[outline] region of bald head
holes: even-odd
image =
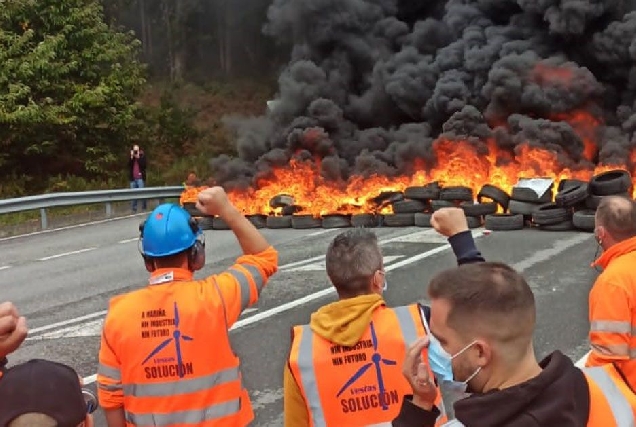
[[[604,196],[601,200],[596,212],[595,218],[596,226],[604,228],[614,241],[619,242],[636,236],[636,210],[634,201],[629,198],[622,196]]]

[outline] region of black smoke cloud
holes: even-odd
[[[412,172],[414,158],[430,166],[435,165],[434,139],[465,140],[486,151],[485,138],[493,138],[501,149],[514,153],[522,143],[553,150],[566,167],[591,168],[597,162],[620,164],[628,161],[630,150],[636,146],[636,14],[632,2],[613,0],[338,0],[272,0],[264,32],[284,42],[293,41],[290,62],[279,77],[279,90],[275,105],[265,117],[228,119],[227,123],[235,132],[239,158],[222,157],[210,160],[216,181],[230,188],[245,188],[269,173],[272,167],[285,165],[292,159],[320,159],[321,174],[328,179],[346,179],[353,174],[366,176],[378,172],[388,176]],[[585,136],[567,116],[577,111],[587,111],[603,124]],[[599,148],[597,159],[585,159],[583,137],[591,138]]]

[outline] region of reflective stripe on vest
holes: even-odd
[[[314,334],[309,325],[304,325],[294,328],[301,333],[294,335],[290,357],[290,368],[307,403],[311,427],[325,427],[334,425],[355,412],[358,425],[370,425],[387,421],[386,416],[399,413],[399,407],[404,395],[410,393],[410,387],[402,375],[400,366],[409,346],[425,333],[424,328],[417,305],[392,308],[381,307],[374,315],[370,326],[363,337],[356,345],[361,347],[356,355],[354,350],[344,353],[335,345]],[[389,340],[382,351],[392,353],[384,357],[365,344],[365,340],[380,344]],[[348,365],[360,368],[343,377],[337,370]],[[384,370],[386,366],[394,366],[398,369],[391,376],[383,375],[378,370]],[[380,407],[388,412],[380,419],[370,411],[376,411]],[[400,348],[390,349],[386,346],[400,342]],[[377,417],[365,420],[364,410],[369,411],[367,417]],[[327,398],[321,387],[330,390]],[[317,362],[323,371],[317,372]],[[349,406],[349,400],[354,400],[353,407]],[[398,327],[402,336],[396,335]],[[379,328],[383,335],[376,335]],[[331,359],[339,359],[338,364]],[[397,398],[397,406],[392,402]],[[336,388],[334,382],[338,382]]]
[[[582,368],[588,380],[592,380],[597,387],[601,390],[610,409],[614,422],[617,427],[635,427],[634,411],[630,402],[616,384],[615,381],[623,381],[621,377],[614,378],[608,373],[608,369],[615,369],[611,364],[606,366],[592,367]],[[594,410],[594,397],[591,392],[590,412]]]

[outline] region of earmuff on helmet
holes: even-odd
[[[196,219],[190,216],[188,220],[188,225],[193,234],[197,237],[193,245],[187,249],[188,268],[192,271],[196,271],[202,269],[205,264],[205,239]],[[148,256],[143,249],[144,230],[147,222],[146,220],[139,224],[139,230],[140,234],[138,244],[138,248],[143,258],[146,270],[149,272],[155,271],[154,259],[159,257]]]

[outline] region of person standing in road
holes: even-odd
[[[632,390],[636,390],[636,274],[634,269],[636,265],[636,208],[633,200],[620,196],[608,196],[602,198],[595,215],[595,237],[599,246],[603,249],[603,254],[591,265],[601,267],[603,270],[592,287],[589,297],[590,342],[592,348],[585,366],[601,366],[608,363],[614,364],[630,385]]]
[[[130,151],[129,166],[129,172],[130,188],[144,188],[146,179],[146,157],[144,151],[140,149],[139,145],[135,144]],[[138,200],[133,200],[131,208],[133,213],[136,213]],[[141,209],[145,212],[147,205],[145,199],[141,199]]]
[[[446,425],[473,427],[618,427],[635,425],[636,398],[612,364],[580,370],[563,352],[555,351],[538,363],[534,353],[533,338],[536,322],[536,306],[532,290],[521,274],[503,263],[487,262],[464,265],[438,273],[429,284],[428,293],[431,303],[430,333],[410,347],[403,365],[403,375],[411,385],[414,394],[405,396],[400,414],[392,423],[393,427],[434,427],[431,420],[433,400],[430,396],[434,385],[421,350],[427,349],[431,369],[437,378],[450,378],[439,383],[440,390],[449,390],[447,408],[452,405],[453,415]]]
[[[293,327],[291,349],[284,371],[284,425],[288,427],[361,426],[390,422],[399,413],[401,397],[409,390],[408,382],[402,378],[397,362],[403,359],[408,346],[425,333],[424,320],[428,315],[428,308],[415,304],[391,308],[387,307],[382,295],[387,286],[382,254],[375,234],[365,229],[355,229],[336,236],[328,248],[326,256],[327,274],[339,297],[338,301],[327,305],[312,314],[310,324]],[[438,232],[448,237],[459,263],[484,261],[476,247],[463,210],[458,208],[445,208],[435,213],[432,223]],[[445,419],[443,414],[438,411],[428,415],[432,421]],[[433,389],[432,396],[440,396]]]
[[[193,273],[205,265],[205,245],[204,236],[197,223],[183,208],[174,204],[163,204],[154,209],[140,228],[140,242],[143,261],[150,274],[148,286],[111,299],[101,338],[97,379],[99,401],[104,410],[109,427],[139,426],[229,426],[244,427],[252,421],[254,416],[247,391],[243,386],[239,360],[231,348],[228,331],[246,308],[257,302],[264,286],[278,268],[278,253],[229,200],[222,187],[212,187],[199,193],[196,207],[205,215],[218,216],[228,224],[236,236],[243,253],[229,269],[201,280],[193,279]]]

